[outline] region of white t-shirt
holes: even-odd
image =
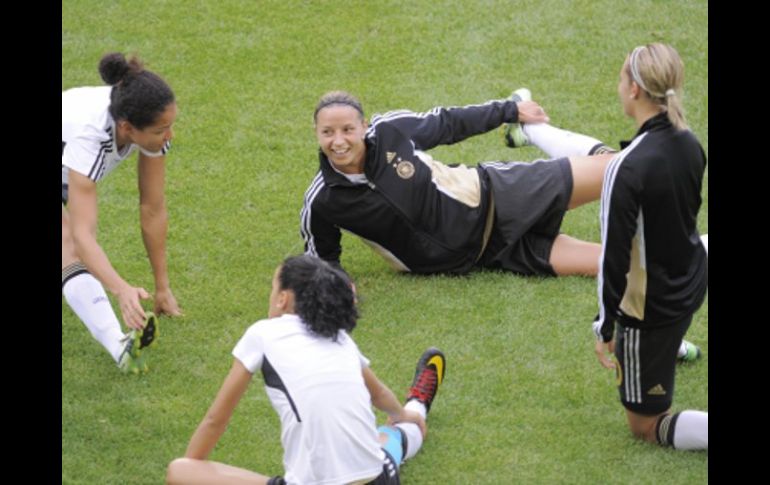
[[[63,148],[62,165],[88,177],[95,182],[99,181],[138,148],[147,156],[156,157],[166,153],[170,145],[168,144],[159,152],[149,152],[134,144],[127,145],[118,153],[115,137],[116,129],[114,121],[108,110],[112,86],[101,86],[99,87],[83,87],[73,88],[62,92],[62,142],[67,144]]]
[[[362,369],[370,363],[360,352],[356,344],[346,332],[341,331],[337,342],[311,334],[297,315],[287,314],[280,317],[260,321],[250,326],[231,353],[252,373],[262,371],[268,396],[281,421],[281,439],[284,450],[285,481],[289,484],[342,484],[364,479],[373,479],[382,472],[384,454],[379,444],[375,416],[371,407],[371,398],[363,380]]]

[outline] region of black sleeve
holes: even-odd
[[[504,123],[518,121],[518,111],[516,103],[510,100],[493,100],[480,105],[472,105],[461,107],[437,107],[425,113],[417,113],[405,110],[392,111],[382,115],[375,115],[370,123],[375,130],[378,123],[389,123],[395,126],[412,140],[417,150],[427,150],[439,145],[456,143],[469,137],[487,132],[498,127]]]
[[[600,215],[602,242],[602,253],[600,258],[598,284],[599,312],[594,322],[594,333],[606,343],[612,339],[615,321],[619,311],[619,306],[626,289],[626,275],[629,273],[632,241],[638,228],[638,218],[640,211],[640,185],[639,178],[634,172],[633,165],[621,154],[611,161],[606,170],[601,200]]]
[[[313,204],[319,188],[314,182],[306,193],[304,204],[300,214],[300,226],[301,234],[304,240],[305,253],[319,257],[331,263],[335,266],[341,269],[340,263],[341,247],[340,243],[341,237],[341,233],[338,227],[325,219],[319,212],[313,210]]]

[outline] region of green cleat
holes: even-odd
[[[529,140],[523,131],[522,123],[514,122],[516,123],[507,123],[503,124],[504,140],[507,147],[514,148],[530,145]],[[515,102],[526,101],[531,101],[531,92],[526,88],[519,88],[510,95],[509,99]]]
[[[125,337],[126,344],[118,360],[118,367],[122,372],[135,374],[146,373],[149,369],[146,360],[146,354],[141,350],[150,346],[157,340],[158,334],[158,321],[156,316],[151,312],[146,312],[146,316],[144,328],[139,331],[132,329]]]
[[[692,343],[686,340],[682,340],[682,344],[685,348],[685,353],[682,355],[678,355],[677,358],[680,362],[692,362],[699,359],[702,353],[699,347]]]

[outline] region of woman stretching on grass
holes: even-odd
[[[127,60],[122,53],[104,55],[99,64],[100,75],[109,86],[72,88],[62,93],[62,291],[68,303],[92,334],[105,348],[123,371],[147,371],[146,364],[139,355],[139,349],[154,342],[157,321],[153,314],[146,314],[140,300],[151,297],[145,289],[131,285],[116,272],[97,240],[97,183],[134,152],[138,150],[138,174],[140,217],[143,241],[152,267],[155,281],[154,310],[158,314],[181,315],[180,309],[169,285],[165,252],[167,221],[164,193],[165,160],[177,111],[174,94],[164,80],[144,68],[137,58]],[[125,336],[105,292],[105,285],[117,298],[125,325],[132,331]]]
[[[275,270],[269,302],[268,319],[259,321],[248,328],[233,350],[233,365],[211,407],[193,435],[184,457],[175,460],[168,466],[167,481],[172,484],[319,484],[361,484],[394,485],[399,483],[398,468],[402,461],[414,456],[421,447],[426,431],[425,419],[445,372],[445,358],[438,349],[428,349],[419,360],[406,405],[402,406],[391,391],[376,376],[350,336],[358,317],[351,282],[343,272],[312,256],[303,255],[289,258]],[[232,414],[256,372],[262,373],[267,393],[281,420],[281,438],[284,451],[284,476],[268,476],[207,459],[226,427]],[[387,413],[390,425],[376,428],[372,405]]]
[[[638,130],[633,140],[620,144],[624,148],[609,164],[602,194],[600,219],[603,246],[598,283],[599,314],[593,325],[598,340],[595,350],[601,364],[617,371],[620,396],[632,433],[641,439],[680,449],[708,449],[708,412],[688,410],[670,414],[674,391],[675,364],[678,350],[695,312],[704,301],[708,284],[708,254],[698,234],[697,223],[706,158],[701,146],[686,124],[681,103],[684,68],[677,51],[668,45],[656,43],[638,47],[628,55],[620,71],[618,93],[625,113],[635,121]],[[606,354],[614,351],[614,362]]]
[[[420,273],[465,273],[476,267],[499,268],[526,275],[596,275],[600,247],[559,233],[565,211],[599,198],[605,167],[611,155],[565,157],[531,163],[513,162],[487,162],[474,167],[444,165],[424,152],[436,146],[455,143],[513,122],[540,123],[548,120],[542,108],[530,99],[527,90],[518,90],[509,99],[490,101],[480,105],[434,109],[424,114],[401,110],[375,116],[369,126],[359,101],[346,92],[332,92],[323,96],[316,107],[314,118],[319,150],[320,169],[306,193],[301,216],[301,230],[307,252],[339,265],[341,228],[354,233],[372,245],[399,270]],[[583,156],[607,150],[597,139],[575,134],[569,141]],[[508,130],[512,140],[522,127]]]

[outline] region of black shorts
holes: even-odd
[[[519,162],[494,162],[482,164],[491,189],[494,205],[495,217],[491,235],[484,252],[477,264],[485,268],[502,269],[525,275],[557,276],[549,261],[554,240],[558,236],[563,218],[567,210],[573,187],[571,167],[567,157],[550,160],[540,160],[531,163]]]
[[[618,362],[616,366],[620,399],[625,408],[633,412],[644,415],[656,415],[667,411],[671,406],[673,401],[677,352],[692,320],[692,314],[681,322],[670,326],[646,329],[641,329],[626,327],[618,323],[616,330],[616,342],[615,355]]]
[[[383,469],[382,473],[366,485],[400,485],[400,479],[398,467],[389,453],[383,449],[385,456],[383,463]]]

